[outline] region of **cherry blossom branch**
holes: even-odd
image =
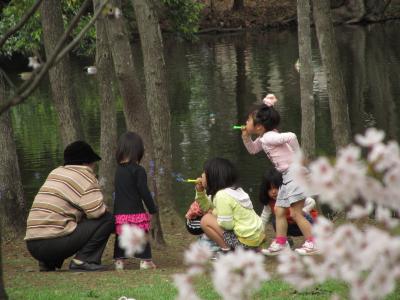
[[[105,0],[98,8],[89,22],[73,40],[67,46],[63,48],[63,46],[69,35],[76,26],[84,13],[91,0],[85,0],[78,13],[74,17],[66,30],[59,40],[53,52],[45,64],[35,71],[32,77],[21,85],[13,97],[0,106],[0,116],[5,111],[11,107],[22,103],[36,88],[49,69],[59,62],[66,54],[74,48],[97,18],[99,17],[109,0]]]

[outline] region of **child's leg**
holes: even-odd
[[[152,255],[151,246],[149,242],[146,242],[145,246],[142,252],[135,253],[134,256],[136,258],[138,258],[144,260],[152,260]]]
[[[124,249],[122,249],[119,245],[119,236],[117,233],[115,236],[114,251],[113,258],[117,260],[118,259],[122,259],[126,258]]]
[[[207,213],[202,217],[201,222],[201,226],[205,234],[211,239],[216,242],[221,249],[228,249],[229,247],[225,242],[223,238],[223,229],[218,225],[216,217],[210,213]]]
[[[286,216],[286,208],[277,206],[275,205],[276,228],[276,237],[275,239],[268,248],[269,249],[261,249],[263,250],[261,252],[265,255],[269,256],[273,256],[277,255],[281,252],[288,247],[287,240],[287,228],[288,226]]]
[[[287,237],[287,231],[288,225],[286,217],[286,208],[277,206],[275,206],[276,226],[276,237]]]
[[[302,210],[304,206],[304,200],[291,204],[291,216],[293,219],[297,224],[306,240],[312,239],[312,227],[309,221],[304,217],[303,210]]]

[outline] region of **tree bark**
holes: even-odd
[[[4,174],[8,171],[9,163],[7,167],[3,164],[8,161],[8,153],[2,152],[10,147],[9,140],[11,125],[10,121],[9,112],[7,111],[0,116],[0,150],[2,154],[0,157],[0,207],[1,218],[0,225],[0,300],[8,299],[5,289],[4,284],[3,274],[2,255],[2,238],[3,240],[2,229],[4,228],[3,224],[7,216],[1,207],[5,206],[7,199],[3,196],[4,191],[2,186],[5,182],[4,181]],[[5,95],[3,79],[0,74],[0,102],[5,101]],[[22,184],[20,184],[21,190],[22,188]],[[7,145],[8,143],[8,147],[3,145]],[[16,168],[15,164],[13,167]]]
[[[99,17],[96,22],[96,61],[97,73],[96,77],[98,82],[101,101],[100,106],[101,115],[100,119],[101,125],[100,148],[100,152],[102,159],[100,162],[99,175],[100,182],[103,188],[103,193],[105,197],[105,201],[110,208],[112,208],[112,194],[114,190],[114,176],[116,168],[115,156],[117,141],[117,128],[116,105],[116,100],[114,94],[112,75],[114,68],[111,53],[109,49],[107,37],[106,26],[104,18]],[[94,11],[99,6],[99,0],[94,0]]]
[[[2,257],[2,225],[0,221],[0,300],[7,300],[8,298],[5,288],[3,276],[3,272]]]
[[[154,173],[153,144],[151,134],[151,130],[148,124],[150,118],[145,99],[141,90],[134,62],[126,24],[123,16],[116,18],[113,15],[106,18],[106,28],[109,46],[112,53],[115,71],[120,91],[123,101],[124,114],[128,131],[136,131],[142,137],[145,148],[145,154],[142,163],[148,172],[149,176],[149,184],[154,194],[155,201],[158,202],[158,195],[154,180]],[[152,225],[151,234],[153,241],[160,245],[164,245],[165,243],[159,215],[157,214],[152,219]],[[109,3],[115,7],[121,7],[121,1],[114,0]]]
[[[0,222],[3,228],[12,228],[9,231],[12,236],[23,232],[24,228],[26,213],[26,207],[18,160],[11,121],[10,112],[8,111],[0,115],[0,200],[0,214],[1,218]],[[5,89],[2,77],[0,75],[0,102],[5,101]]]
[[[337,149],[347,145],[350,141],[350,124],[348,110],[348,104],[346,100],[346,91],[342,73],[338,50],[335,38],[334,28],[331,19],[330,9],[328,0],[313,0],[313,12],[319,46],[319,48],[327,79],[327,87],[329,99],[329,103],[334,141]]]
[[[172,197],[171,166],[172,158],[170,128],[170,111],[168,99],[166,76],[166,69],[163,52],[163,45],[161,33],[153,0],[133,0],[132,4],[134,8],[137,21],[143,55],[146,84],[146,100],[149,113],[151,117],[150,122],[151,132],[153,143],[155,162],[155,169],[156,185],[158,193],[158,199],[161,210],[161,218],[163,225],[167,224],[174,227],[178,224],[181,225],[176,217],[176,212],[173,207]]]
[[[61,135],[64,146],[72,142],[83,138],[83,133],[72,80],[69,53],[62,60],[49,71],[50,82],[51,86],[52,94],[59,121]],[[63,35],[64,29],[63,20],[60,1],[44,0],[40,8],[43,31],[43,36],[46,55],[48,58],[52,53],[57,44],[59,37]]]
[[[235,42],[236,64],[236,96],[237,116],[238,122],[243,121],[244,115],[243,115],[246,110],[245,106],[246,94],[246,81],[247,79],[246,74],[246,70],[245,47],[244,42],[242,39]],[[236,123],[239,124],[241,123]]]
[[[244,0],[234,0],[233,6],[232,9],[236,11],[244,9]]]
[[[302,122],[301,123],[301,145],[306,159],[312,159],[315,155],[315,107],[313,95],[313,71],[312,62],[311,39],[310,21],[311,13],[310,4],[309,0],[298,0],[297,3],[298,31],[299,57],[300,69],[299,68],[300,76],[301,111]]]

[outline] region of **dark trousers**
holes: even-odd
[[[150,260],[152,259],[152,255],[151,246],[149,242],[147,242],[145,246],[143,251],[139,253],[135,253],[133,257],[141,259],[146,260]],[[116,234],[115,242],[114,247],[114,259],[121,259],[128,258],[125,254],[125,253],[124,249],[120,248],[119,243],[119,236]]]
[[[66,236],[51,239],[31,240],[27,240],[27,247],[32,256],[39,261],[43,262],[49,267],[54,267],[61,268],[64,260],[69,257],[75,254],[75,258],[84,262],[100,264],[102,255],[110,235],[114,229],[114,218],[110,213],[106,212],[104,215],[97,219],[84,219],[79,222],[75,230],[70,234]]]

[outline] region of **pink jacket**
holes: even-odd
[[[287,170],[292,162],[293,158],[293,154],[299,149],[299,144],[297,138],[295,134],[291,132],[280,133],[275,130],[273,131],[269,131],[263,134],[263,136],[259,137],[254,141],[249,137],[243,139],[244,144],[246,148],[250,154],[255,154],[263,150],[267,155],[278,171],[283,172]]]

